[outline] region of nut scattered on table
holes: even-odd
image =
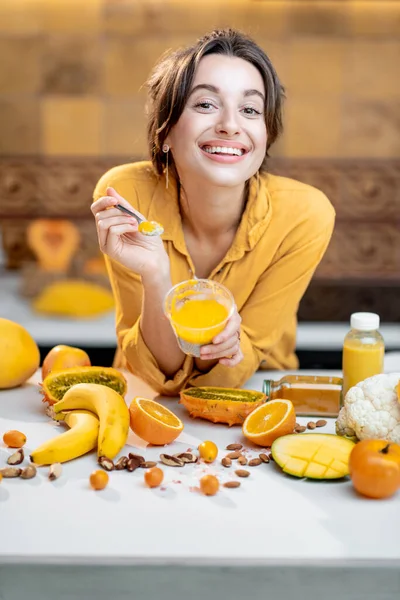
[[[260,455],[259,453],[259,458],[260,458],[262,462],[267,463],[269,463],[269,458],[267,454],[263,453],[261,453]]]
[[[126,465],[126,469],[130,472],[132,472],[139,468],[144,461],[140,461],[139,458],[129,458]]]
[[[128,461],[129,460],[127,456],[122,456],[116,461],[115,466],[115,470],[122,470],[126,469]]]
[[[181,452],[183,453],[174,454],[173,456],[181,460],[186,464],[195,463],[198,461],[198,457],[194,454],[190,452]]]
[[[315,429],[316,427],[316,423],[312,421],[311,421],[307,423],[307,428],[311,430]]]
[[[12,465],[18,465],[22,463],[24,459],[24,452],[22,448],[19,449],[7,458],[7,464]]]
[[[241,455],[242,454],[238,451],[234,451],[227,454],[226,457],[232,460],[237,460]]]
[[[160,454],[160,459],[162,463],[168,466],[177,467],[181,467],[185,465],[184,461],[177,457],[166,454]]]
[[[231,443],[233,444],[229,444],[226,448],[226,450],[233,451],[241,450],[243,448],[242,444],[238,443]]]
[[[7,468],[0,469],[0,471],[1,475],[5,478],[13,478],[20,477],[21,473],[22,473],[22,469],[17,467],[5,467]]]
[[[113,471],[115,467],[113,461],[105,456],[100,456],[98,460],[99,465],[103,467],[106,471]]]
[[[33,465],[29,465],[23,469],[21,475],[20,474],[21,479],[30,479],[35,477],[37,473],[36,467]]]
[[[59,478],[62,472],[62,465],[59,463],[55,463],[50,466],[49,470],[49,474],[48,476],[50,481],[53,481]]]
[[[224,467],[229,468],[232,464],[231,458],[225,457],[221,460],[221,463]]]
[[[241,483],[238,481],[229,481],[223,484],[223,486],[227,488],[236,488],[240,487]]]
[[[139,465],[141,469],[142,468],[147,469],[153,468],[157,466],[157,462],[155,461],[145,461]]]
[[[238,463],[243,466],[247,465],[248,462],[246,457],[242,455],[238,457]]]
[[[139,460],[139,464],[145,462],[145,458],[143,456],[132,453],[128,453],[130,454],[128,455],[129,459]]]
[[[239,470],[235,470],[235,474],[239,477],[240,477],[244,478],[249,476],[250,474],[250,472],[246,470],[242,469],[237,469]]]
[[[251,467],[258,466],[262,464],[262,461],[259,457],[251,459],[248,463],[248,466]]]
[[[327,425],[327,421],[323,419],[316,421],[316,427],[322,427],[326,425]]]

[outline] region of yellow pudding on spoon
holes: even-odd
[[[139,225],[139,226],[138,230],[144,235],[150,236],[161,235],[164,231],[163,227],[157,222],[155,221],[142,221]]]

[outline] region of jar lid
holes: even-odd
[[[360,312],[351,314],[350,324],[352,329],[363,331],[369,331],[378,330],[380,323],[380,318],[378,314],[366,312]]]

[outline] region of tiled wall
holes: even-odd
[[[0,155],[141,157],[146,155],[143,84],[154,62],[165,49],[187,43],[215,26],[239,27],[252,35],[270,55],[287,89],[285,134],[273,152],[277,157],[360,158],[400,157],[400,1],[386,0],[264,0],[0,0]]]

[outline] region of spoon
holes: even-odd
[[[158,223],[154,221],[149,221],[139,216],[132,211],[120,204],[116,204],[115,208],[119,209],[122,212],[134,217],[137,221],[139,225],[139,231],[144,235],[150,236],[154,236],[161,235],[164,231],[163,227]]]

